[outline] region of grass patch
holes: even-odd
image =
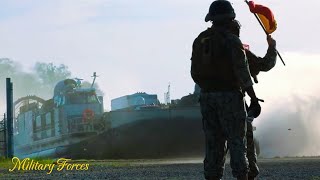
[[[11,159],[8,159],[4,157],[0,157],[0,168],[4,168],[7,169],[12,167],[12,163]]]
[[[127,161],[111,161],[113,160],[109,161],[104,160],[102,161],[87,161],[90,165],[91,166],[96,166],[111,167],[128,167],[132,165],[133,164]]]
[[[135,166],[134,161],[126,160],[88,160],[82,159],[84,160],[73,160],[69,162],[72,163],[81,163],[79,164],[87,163],[91,165],[89,166],[95,166],[112,167],[124,167]]]
[[[94,162],[89,164],[93,166],[95,166],[93,165],[108,167],[127,167],[132,166],[132,164],[128,162],[123,162],[112,161],[108,162]]]
[[[12,159],[10,157],[10,159],[8,158],[0,157],[0,168],[8,169],[13,167]],[[46,158],[29,158],[31,159],[25,162],[27,163],[32,161],[37,162],[41,164],[51,164],[55,162],[55,160]],[[24,160],[22,159],[20,159],[20,162]]]
[[[56,160],[55,159],[43,158],[32,158],[29,160],[33,160],[39,162],[41,164],[51,164],[56,162]]]

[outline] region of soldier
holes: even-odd
[[[230,151],[230,159],[233,176],[241,180],[246,180],[248,177],[248,161],[246,155],[246,146],[245,142],[246,128],[246,121],[247,115],[244,100],[243,92],[247,92],[251,99],[251,103],[249,108],[254,109],[260,108],[258,100],[252,87],[253,83],[251,79],[248,64],[244,50],[240,39],[229,30],[229,26],[233,23],[235,16],[234,9],[228,0],[216,0],[211,5],[208,13],[205,19],[206,22],[211,21],[213,26],[201,33],[194,41],[191,62],[191,75],[195,83],[199,85],[201,89],[200,98],[200,104],[203,121],[203,127],[205,135],[206,149],[206,153],[204,161],[204,170],[205,178],[212,180],[221,179],[223,175],[226,153],[226,140]]]
[[[246,54],[248,61],[251,75],[256,83],[258,83],[257,75],[258,75],[260,71],[264,71],[264,72],[268,71],[274,67],[276,63],[277,52],[276,51],[276,41],[269,35],[268,37],[267,35],[268,49],[266,55],[262,58],[257,56],[250,51],[249,49],[245,49]],[[247,141],[247,157],[249,161],[249,172],[248,176],[249,176],[248,180],[254,180],[254,179],[259,173],[259,169],[257,165],[257,157],[256,150],[253,138],[253,130],[252,121],[247,121],[247,131],[246,135]],[[240,35],[240,30],[241,26],[239,22],[236,20],[231,24],[230,28],[231,32],[235,34],[235,35],[239,37]]]

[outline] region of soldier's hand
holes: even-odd
[[[267,41],[269,46],[275,47],[276,45],[276,41],[270,36],[272,35],[267,35]]]
[[[261,111],[261,107],[259,103],[259,99],[257,98],[255,99],[251,99],[251,103],[248,109],[248,116],[251,117],[257,118],[260,115]]]

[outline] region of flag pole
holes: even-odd
[[[253,13],[255,17],[264,31],[267,36],[269,35],[265,28],[260,19],[257,15],[256,13]],[[281,60],[284,66],[286,65],[283,60],[282,57],[278,51],[279,50],[276,50],[277,54]],[[245,0],[245,1],[249,7],[249,3],[248,0]]]

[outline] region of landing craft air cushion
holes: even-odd
[[[160,104],[157,95],[144,93],[142,92],[120,97],[112,100],[111,104],[112,108],[110,112],[103,112],[103,98],[97,95],[95,87],[87,88],[82,88],[80,80],[67,79],[62,81],[58,82],[54,90],[54,95],[52,99],[47,100],[34,96],[29,96],[18,99],[14,104],[16,112],[14,143],[15,141],[15,156],[22,157],[49,157],[90,158],[94,159],[117,158],[152,158],[175,157],[202,157],[204,153],[204,139],[200,109],[198,98],[199,95],[196,89],[193,94],[185,96],[166,105]]]

